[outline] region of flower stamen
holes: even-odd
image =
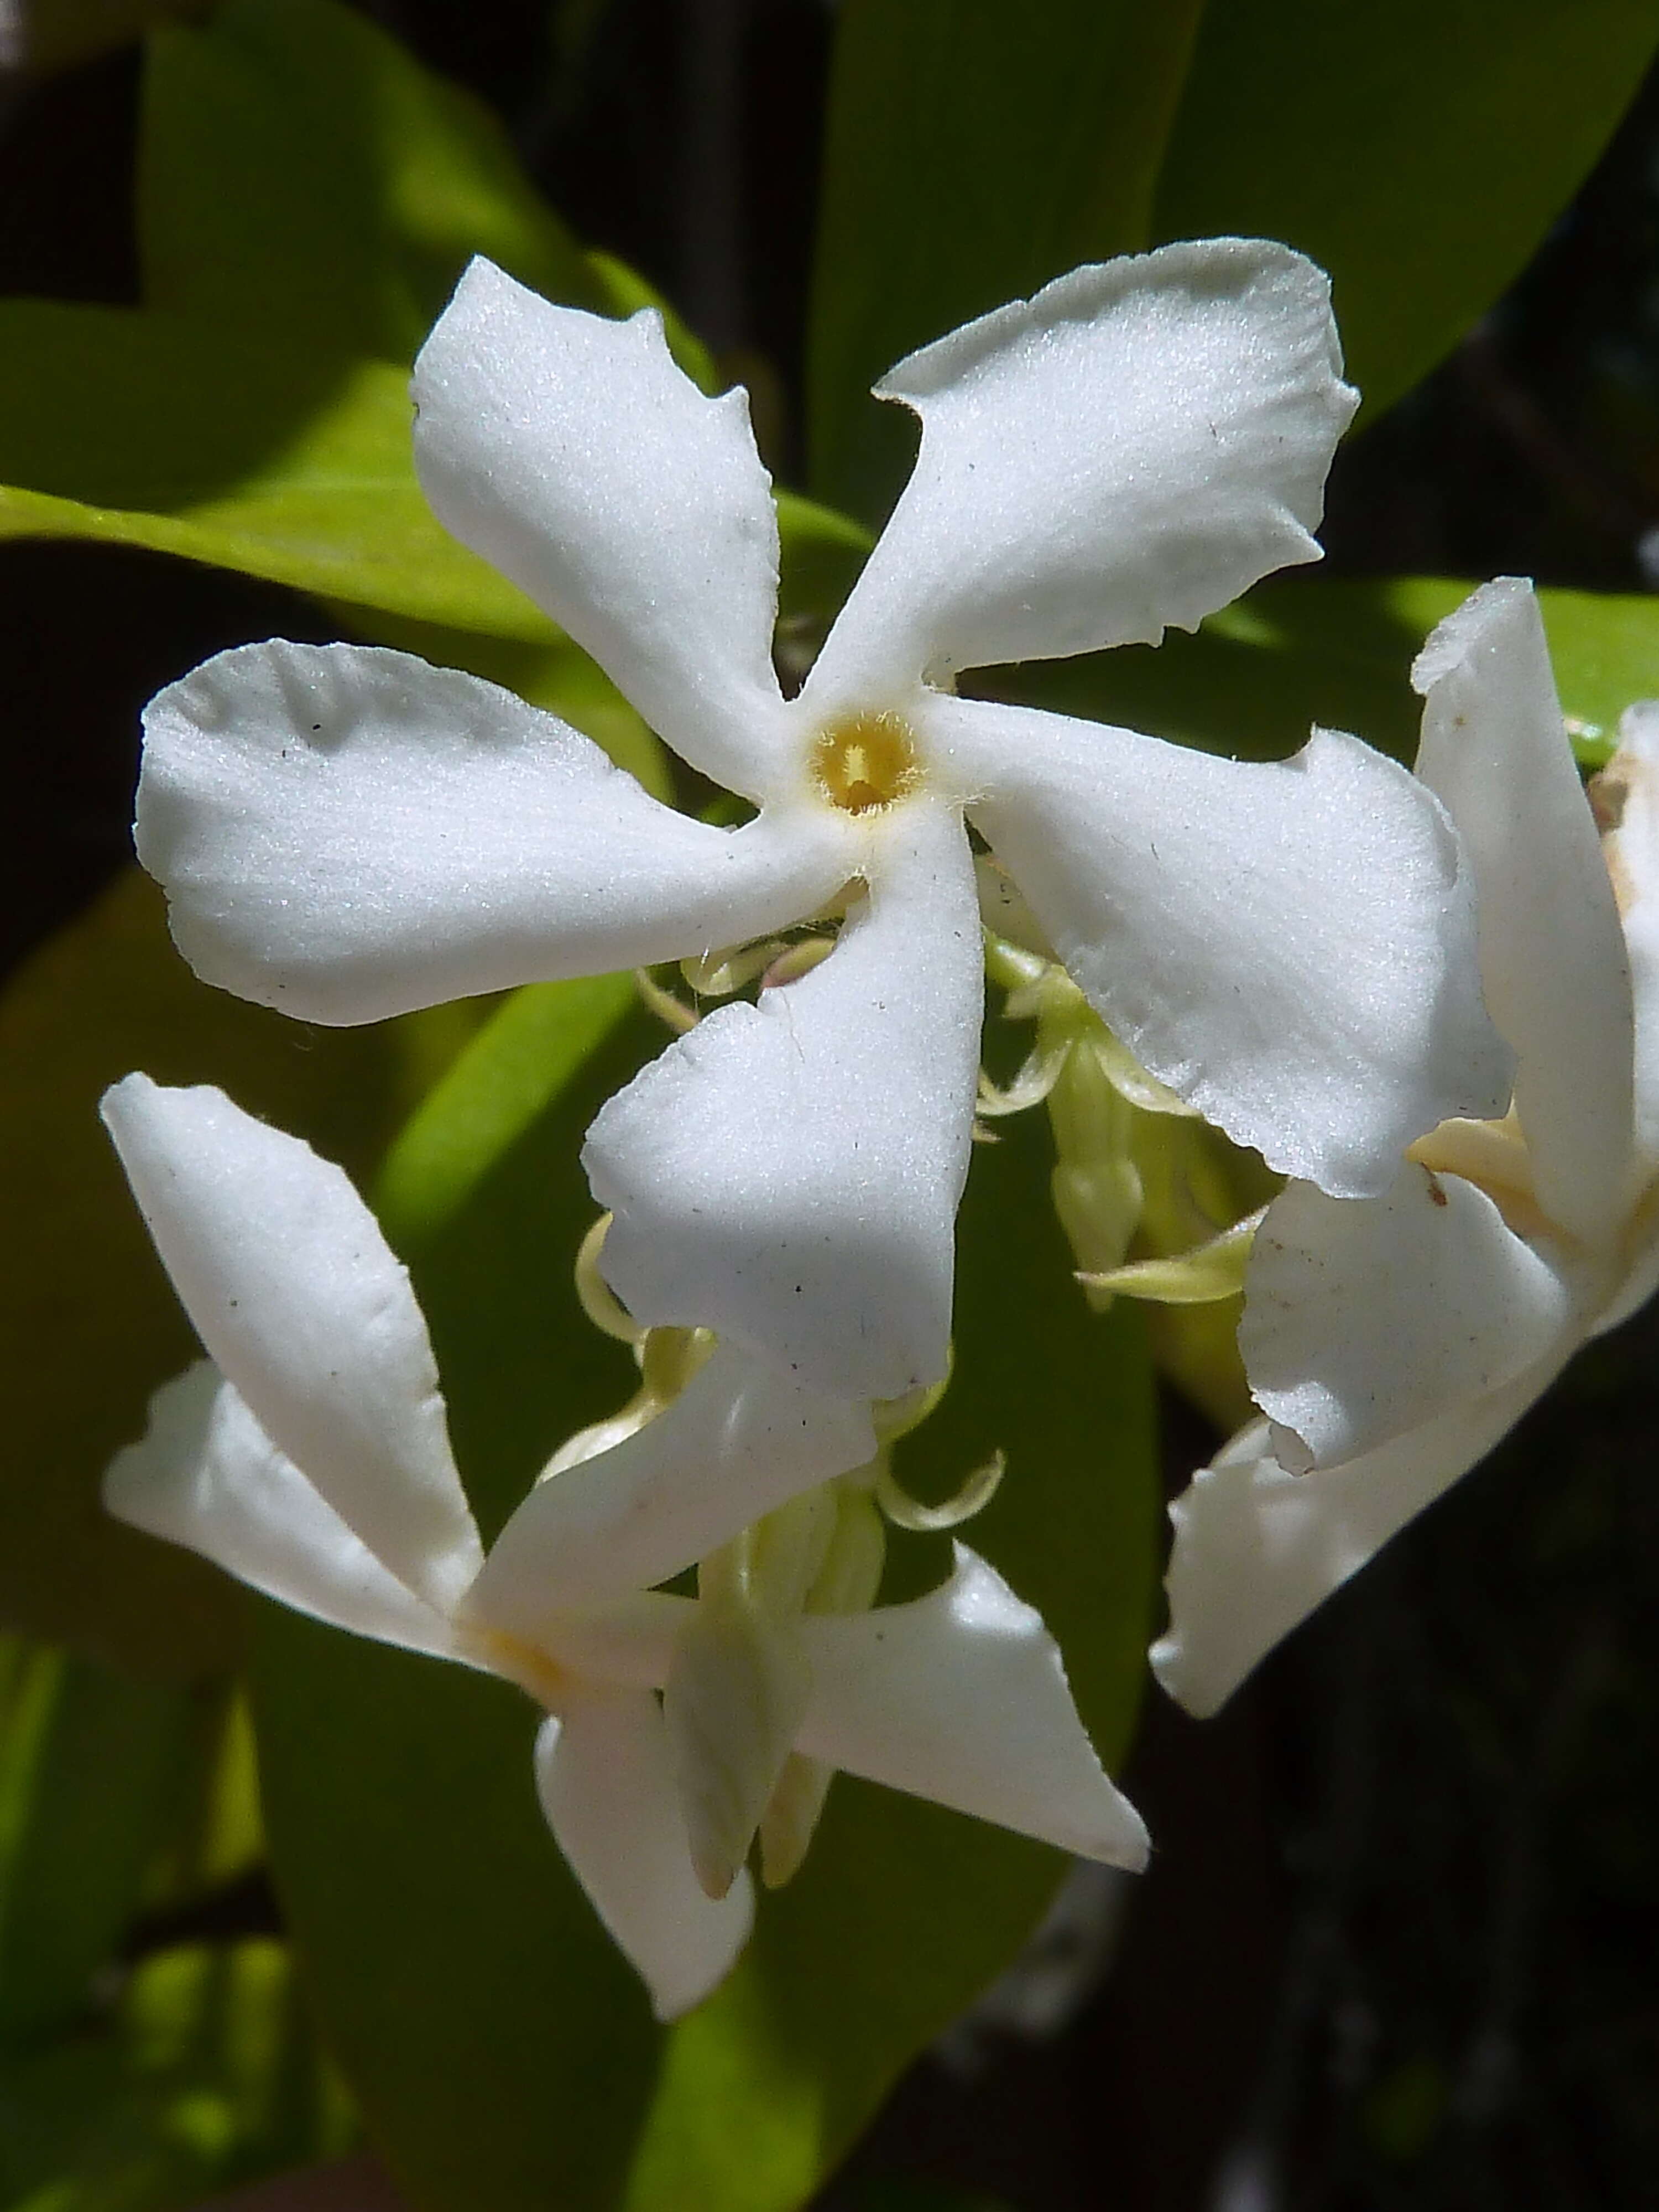
[[[859,817],[887,807],[913,793],[920,786],[922,773],[913,732],[902,718],[888,711],[860,712],[830,724],[813,741],[809,756],[812,778],[822,795],[840,810]]]

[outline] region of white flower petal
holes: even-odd
[[[985,1560],[957,1544],[951,1580],[921,1601],[857,1614],[805,1616],[799,1627],[815,1671],[811,1701],[797,1740],[800,1752],[840,1768],[1051,1843],[1062,1849],[1132,1869],[1144,1866],[1148,1846],[1144,1824],[1103,1771],[1077,1715],[1059,1649],[1036,1611],[1018,1599]]]
[[[598,660],[645,718],[684,757],[718,781],[758,797],[787,720],[770,656],[779,569],[776,515],[750,428],[746,392],[706,398],[672,362],[654,309],[615,322],[542,299],[482,258],[473,260],[415,364],[415,461],[425,495],[446,528],[517,584]]]
[[[302,1142],[253,1120],[213,1087],[167,1090],[132,1074],[106,1093],[102,1112],[163,1262],[205,1347],[269,1437],[391,1572],[440,1613],[450,1613],[481,1565],[481,1546],[453,1462],[428,1332],[404,1269],[344,1174]]]
[[[1159,640],[1166,625],[1191,629],[1273,568],[1320,557],[1310,534],[1321,518],[1324,476],[1358,398],[1344,383],[1327,278],[1304,257],[1269,242],[1224,239],[1177,246],[1077,270],[908,357],[875,390],[915,410],[924,425],[917,466],[829,642],[810,689],[831,702],[966,668]]]
[[[1659,1166],[1659,701],[1633,705],[1621,719],[1619,750],[1602,779],[1602,799],[1618,816],[1603,847],[1620,908],[1632,974],[1635,1031],[1635,1089],[1638,1136],[1648,1175]]]
[[[331,1024],[371,1021],[459,996],[700,954],[812,913],[847,879],[849,839],[826,808],[726,832],[659,805],[581,733],[491,684],[386,649],[269,641],[223,653],[160,694],[149,708],[136,829],[139,858],[168,891],[174,939],[204,979],[301,1018]]]
[[[381,1565],[269,1438],[211,1362],[200,1362],[152,1397],[145,1438],[117,1455],[104,1480],[104,1503],[114,1516],[158,1537],[198,1552],[247,1584],[300,1612],[379,1641],[438,1656],[454,1656],[448,1623]]]
[[[1091,1001],[1145,1066],[1242,1145],[1259,1148],[1271,1166],[1344,1196],[1385,1188],[1408,1141],[1452,1114],[1502,1112],[1509,1095],[1510,1060],[1481,1004],[1475,964],[1473,886],[1443,811],[1407,772],[1352,738],[1320,730],[1291,760],[1235,763],[1121,730],[982,701],[938,699],[926,708],[926,728],[951,750],[963,786],[982,794],[969,810]]]
[[[687,1832],[672,1783],[665,1731],[659,1703],[649,1691],[594,1691],[573,1701],[561,1719],[546,1722],[536,1739],[536,1777],[543,1810],[560,1847],[610,1934],[646,1982],[657,2018],[670,2021],[702,2000],[727,1972],[746,1942],[753,1920],[753,1886],[743,1872],[720,1900],[703,1893],[693,1872]]]
[[[867,1406],[810,1390],[788,1373],[728,1345],[720,1345],[667,1409],[615,1448],[537,1483],[498,1536],[469,1601],[469,1616],[489,1626],[531,1640],[557,1643],[560,1611],[665,1581],[797,1492],[868,1462],[877,1448]]]
[[[1271,1454],[1267,1423],[1259,1421],[1241,1432],[1170,1507],[1176,1534],[1166,1583],[1170,1605],[1170,1629],[1151,1650],[1152,1668],[1169,1694],[1199,1718],[1215,1712],[1266,1654],[1370,1559],[1390,1537],[1484,1456],[1551,1382],[1563,1361],[1553,1358],[1485,1399],[1461,1403],[1437,1419],[1345,1465],[1300,1475],[1289,1474]]]
[[[1629,967],[1614,897],[1562,719],[1540,616],[1529,583],[1507,577],[1483,586],[1437,628],[1413,667],[1413,681],[1426,700],[1416,772],[1445,803],[1464,842],[1477,882],[1480,979],[1493,1021],[1516,1053],[1515,1102],[1530,1152],[1535,1192],[1548,1216],[1592,1243],[1606,1238],[1628,1201],[1632,1134],[1632,1031]]]
[[[1496,1390],[1577,1334],[1575,1288],[1543,1254],[1513,1233],[1486,1193],[1455,1175],[1437,1175],[1407,1161],[1386,1194],[1368,1200],[1331,1200],[1309,1184],[1293,1182],[1269,1206],[1251,1254],[1239,1343],[1254,1398],[1272,1419],[1299,1437],[1314,1463],[1324,1468],[1351,1460],[1450,1409]]]
[[[850,918],[833,953],[800,980],[713,1012],[605,1105],[590,1129],[584,1160],[597,1200],[614,1213],[600,1268],[633,1315],[651,1324],[705,1325],[776,1360],[816,1388],[859,1397],[895,1397],[944,1375],[949,1334],[955,1212],[969,1160],[982,993],[981,936],[969,844],[953,811],[914,799],[896,811],[870,865],[870,901]]]

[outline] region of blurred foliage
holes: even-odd
[[[167,2212],[215,2189],[348,2147],[356,2132],[349,2100],[310,2031],[285,1946],[268,1937],[172,1936],[237,1897],[263,1852],[248,1729],[241,1702],[222,1688],[148,1683],[40,1644],[0,1641],[0,2205],[7,2212]]]
[[[50,71],[69,67],[131,41],[153,25],[168,18],[203,11],[210,0],[0,0],[0,70]]]

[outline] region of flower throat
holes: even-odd
[[[860,816],[886,807],[916,790],[922,775],[912,730],[901,716],[887,712],[863,712],[831,723],[814,739],[810,757],[812,775],[818,789],[834,807]]]

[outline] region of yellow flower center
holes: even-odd
[[[810,756],[811,770],[818,789],[831,805],[856,816],[886,807],[912,793],[920,785],[922,775],[914,733],[902,717],[888,712],[863,712],[830,724],[814,739]]]

